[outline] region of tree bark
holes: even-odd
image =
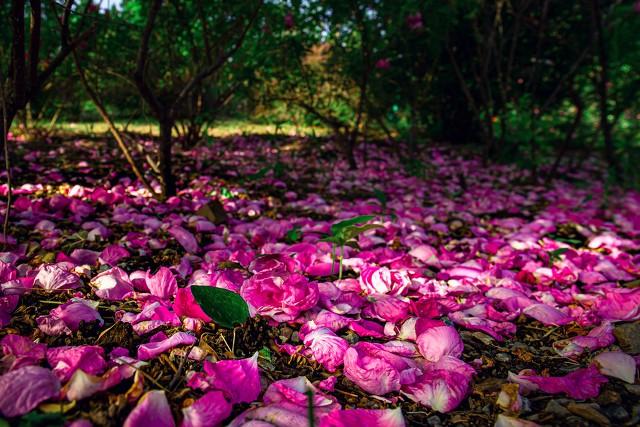
[[[175,178],[172,172],[172,137],[171,133],[174,124],[172,120],[168,118],[159,119],[160,131],[160,141],[159,166],[163,183],[163,197],[166,198],[176,195],[176,185]]]
[[[602,131],[604,142],[604,152],[605,158],[616,179],[621,178],[615,153],[611,124],[608,118],[608,86],[609,82],[608,75],[608,59],[606,43],[602,19],[602,13],[598,0],[592,0],[592,11],[593,23],[595,31],[595,41],[598,53],[599,69],[599,75],[597,81],[600,121],[600,127]]]

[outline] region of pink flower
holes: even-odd
[[[469,391],[471,379],[474,371],[469,365],[451,356],[445,356],[436,363],[426,365],[424,372],[416,381],[403,387],[403,391],[413,400],[434,410],[445,413],[451,411],[457,407],[467,395]]]
[[[380,427],[405,427],[405,422],[400,408],[394,409],[386,409],[382,410],[362,409],[336,410],[330,413],[320,421],[320,427],[351,427],[355,426]]]
[[[164,391],[156,390],[151,390],[144,394],[140,399],[136,407],[131,412],[124,423],[124,427],[145,427],[149,426],[160,427],[175,427],[175,423],[172,415],[171,410]]]
[[[431,362],[437,362],[444,356],[449,356],[458,357],[462,354],[464,347],[462,340],[456,329],[450,326],[437,326],[428,329],[420,334],[417,338],[416,342],[420,352],[425,359]]]
[[[56,336],[64,334],[69,335],[79,329],[82,322],[86,323],[97,322],[102,326],[104,321],[96,309],[99,303],[79,298],[73,298],[66,303],[51,310],[50,314],[46,316],[40,316],[36,319],[39,329],[48,335]]]
[[[60,380],[64,382],[70,379],[76,370],[80,369],[89,374],[96,375],[102,373],[106,367],[106,363],[104,359],[104,349],[99,346],[93,346],[86,345],[82,346],[66,346],[51,348],[47,349],[47,360],[53,371]]]
[[[381,58],[376,61],[375,66],[378,69],[382,70],[386,70],[390,69],[391,65],[391,63],[389,59],[387,58]]]
[[[48,369],[37,366],[25,366],[6,373],[0,377],[0,413],[6,417],[15,417],[29,412],[35,408],[42,402],[46,400],[58,397],[60,392],[60,383],[57,377]]]
[[[344,355],[349,345],[346,340],[338,336],[332,331],[325,327],[320,327],[307,334],[304,338],[304,342],[305,346],[309,347],[315,360],[321,364],[330,372],[335,372],[337,368],[343,364]]]
[[[208,427],[220,425],[231,413],[232,409],[231,405],[224,397],[223,393],[219,391],[209,391],[191,405],[182,409],[183,419],[180,425],[182,427]]]
[[[413,31],[417,31],[423,28],[423,24],[422,15],[420,12],[416,12],[416,13],[412,15],[408,15],[406,18],[406,22],[409,29]]]
[[[60,265],[58,264],[45,264],[40,267],[33,284],[47,290],[75,289],[81,286],[81,283],[79,277],[71,273]]]
[[[404,271],[390,270],[386,267],[368,266],[361,271],[359,282],[362,290],[369,294],[382,294],[401,295],[411,283],[409,276]]]
[[[311,391],[313,394],[312,402],[316,416],[321,416],[341,407],[334,397],[323,393],[316,388],[306,377],[297,377],[289,379],[280,380],[273,383],[268,387],[262,399],[266,405],[277,405],[292,411],[307,415],[308,401],[307,391]]]
[[[401,386],[415,374],[415,366],[411,360],[385,351],[383,346],[366,342],[359,342],[346,351],[344,359],[344,375],[364,390],[372,394],[381,395],[400,390]]]
[[[576,399],[587,399],[597,397],[599,393],[599,389],[601,385],[607,382],[607,378],[600,374],[595,366],[592,365],[587,368],[579,369],[561,377],[545,377],[533,375],[529,375],[530,370],[526,370],[517,375],[509,373],[509,380],[516,383],[520,384],[523,393],[539,390],[552,394],[565,393],[570,397]]]
[[[604,352],[597,355],[593,360],[601,373],[608,376],[618,378],[628,383],[632,384],[635,382],[636,366],[636,360],[631,356],[619,351],[614,351],[610,352]]]
[[[292,274],[274,273],[267,271],[258,273],[243,283],[240,293],[251,307],[254,313],[271,317],[275,320],[281,322],[293,320],[302,312],[315,306],[319,297],[317,282],[309,282],[306,277],[296,273]]]
[[[285,15],[284,20],[284,25],[286,29],[292,29],[295,25],[295,21],[293,16],[291,12],[289,12]]]
[[[194,336],[185,332],[177,332],[168,338],[158,341],[142,344],[138,348],[138,360],[148,360],[156,357],[166,351],[178,346],[194,344],[197,340]]]
[[[122,300],[128,293],[133,291],[133,286],[129,279],[127,273],[118,267],[114,267],[93,277],[90,284],[96,288],[95,293],[98,297],[107,300]]]
[[[170,269],[164,266],[159,268],[155,275],[152,275],[147,272],[145,279],[146,284],[151,294],[163,299],[169,299],[175,295],[178,287],[176,279]]]
[[[640,319],[640,288],[635,289],[617,289],[609,291],[605,291],[605,295],[598,300],[596,304],[596,313],[603,319],[613,321],[628,321]]]
[[[190,232],[182,227],[178,226],[174,226],[166,230],[170,235],[176,239],[185,250],[190,253],[197,253],[199,250],[199,246],[197,241],[194,235]]]

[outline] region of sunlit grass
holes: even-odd
[[[231,119],[218,122],[208,129],[207,134],[213,137],[223,137],[242,134],[261,134],[301,136],[323,136],[328,134],[328,129],[316,126],[296,125],[288,123],[279,125],[273,124],[258,123],[247,120],[241,120]],[[108,128],[104,122],[65,122],[57,124],[56,129],[64,132],[79,133],[100,134],[108,132]],[[159,135],[159,129],[157,124],[138,122],[128,124],[125,122],[116,122],[117,127],[121,130],[143,134]]]

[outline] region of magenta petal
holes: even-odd
[[[378,410],[360,409],[336,410],[323,417],[320,422],[320,427],[352,427],[356,426],[379,427],[405,427],[405,422],[400,408],[394,409]]]
[[[187,252],[192,253],[197,253],[199,250],[199,246],[197,241],[194,235],[190,232],[182,227],[178,226],[173,226],[167,230],[169,234],[175,238],[183,247]]]
[[[197,303],[194,298],[190,288],[178,288],[177,290],[176,297],[173,304],[173,309],[176,315],[181,316],[185,316],[209,322],[212,320],[202,309]]]
[[[168,338],[160,341],[143,344],[138,347],[138,360],[148,360],[153,358],[166,351],[178,346],[194,344],[197,340],[194,336],[185,332],[177,332]]]
[[[0,360],[2,368],[7,371],[30,365],[38,365],[46,356],[47,345],[33,342],[30,338],[12,334],[7,334],[0,341],[0,347],[4,356]]]
[[[218,391],[210,391],[197,400],[189,407],[182,409],[183,419],[180,425],[182,427],[214,427],[219,425],[231,414],[232,406],[225,398],[222,392]]]
[[[116,266],[119,261],[124,258],[128,257],[130,254],[125,248],[118,244],[113,244],[106,247],[100,254],[98,259],[101,263],[106,264],[110,266]]]
[[[212,385],[216,389],[224,391],[229,398],[231,404],[243,402],[249,403],[256,400],[261,391],[260,378],[257,360],[259,355],[257,352],[250,358],[235,360],[223,360],[212,364],[206,361],[204,369],[207,375],[214,378]]]
[[[270,405],[268,406],[255,408],[245,411],[232,421],[227,427],[281,427],[308,426],[309,422],[306,414],[292,411],[277,405]]]
[[[144,394],[139,400],[137,405],[128,416],[124,423],[124,427],[146,427],[150,426],[157,427],[175,427],[175,423],[164,391],[157,390],[153,390]]]
[[[456,329],[450,326],[437,326],[428,329],[420,334],[417,338],[416,342],[420,352],[425,359],[432,362],[436,362],[444,356],[451,356],[458,357],[462,354],[464,347],[463,343]]]
[[[177,281],[170,269],[166,267],[160,267],[155,275],[151,275],[147,273],[145,280],[148,288],[151,294],[163,299],[168,299],[174,296],[177,290]]]
[[[607,378],[600,374],[595,366],[592,365],[587,368],[579,369],[561,377],[547,377],[532,375],[509,375],[510,380],[521,385],[523,391],[529,390],[530,391],[538,389],[550,394],[565,393],[570,397],[576,399],[587,399],[597,397],[599,393],[600,386],[607,382]]]
[[[60,391],[60,383],[57,377],[48,369],[37,366],[25,366],[0,376],[0,413],[7,417],[15,417],[29,412],[45,400],[57,397]]]
[[[47,359],[50,366],[52,366],[53,372],[64,382],[71,378],[75,371],[80,369],[89,374],[96,375],[102,373],[106,367],[106,363],[104,359],[104,349],[99,346],[88,346],[86,345],[73,347],[69,346],[51,348],[47,350]]]

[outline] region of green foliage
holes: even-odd
[[[34,411],[27,414],[20,418],[18,425],[20,427],[54,427],[63,426],[65,421],[64,416],[60,413],[43,413]],[[0,420],[0,426],[2,425]]]
[[[243,324],[249,317],[248,305],[241,296],[234,292],[225,289],[206,286],[192,286],[191,288],[195,300],[202,309],[214,322],[223,327],[228,328],[232,328],[237,324]]]
[[[329,234],[320,241],[330,242],[333,246],[333,260],[335,261],[336,257],[335,254],[336,248],[340,248],[340,253],[338,257],[339,263],[339,279],[342,279],[343,264],[342,263],[344,255],[344,246],[349,246],[358,247],[356,239],[360,234],[373,229],[382,228],[381,224],[363,224],[375,218],[375,215],[362,215],[346,220],[337,223],[332,225]]]

